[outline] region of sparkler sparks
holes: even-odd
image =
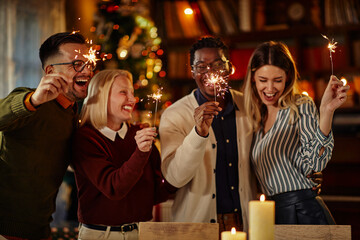
[[[328,46],[329,51],[330,55],[331,66],[332,76],[333,74],[333,64],[332,53],[336,52],[335,51],[335,49],[337,46],[336,47],[337,42],[334,42],[334,39],[330,40],[328,37],[322,34],[321,34],[323,37],[329,41]]]
[[[153,93],[150,95],[148,95],[148,98],[152,98],[155,102],[156,103],[155,107],[154,118],[154,122],[153,126],[155,126],[156,122],[156,117],[158,105],[158,102],[161,101],[162,94],[161,92],[163,88],[159,88],[158,87],[157,92]]]
[[[205,78],[204,78],[206,87],[207,86],[209,86],[214,88],[214,92],[215,100],[216,102],[216,97],[219,96],[223,97],[228,89],[229,88],[228,83],[228,75],[224,76],[221,75],[223,75],[221,71],[216,71],[218,72],[209,72],[205,74]]]
[[[93,46],[91,46],[87,54],[83,54],[84,57],[88,59],[86,63],[85,64],[89,63],[89,62],[95,66],[96,66],[96,61],[100,60],[101,59],[97,59],[96,56],[96,50],[91,47]]]

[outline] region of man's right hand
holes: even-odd
[[[323,176],[322,172],[314,172],[313,170],[313,172],[307,175],[307,178],[312,180],[313,182],[317,184],[317,185],[312,188],[312,190],[316,192],[319,195],[321,193],[321,189],[323,180]]]
[[[196,108],[194,112],[194,117],[196,130],[199,135],[204,137],[208,135],[210,126],[211,126],[214,116],[218,115],[218,113],[222,110],[219,106],[219,102],[215,102],[211,101],[213,102],[207,102]]]
[[[67,79],[67,78],[64,74],[60,73],[53,73],[43,76],[39,84],[34,93],[31,97],[31,102],[34,107],[39,106],[39,105],[57,98],[60,93],[67,93],[69,88],[69,85],[72,84],[72,79]]]

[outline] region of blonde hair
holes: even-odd
[[[89,85],[88,90],[88,94],[84,101],[84,102],[80,116],[80,127],[87,123],[89,123],[95,127],[95,128],[100,129],[107,125],[107,108],[109,95],[111,87],[116,77],[121,76],[127,77],[132,84],[133,82],[133,78],[131,73],[125,70],[116,69],[114,70],[103,70],[94,75]]]
[[[250,121],[252,131],[257,131],[260,127],[267,115],[267,111],[266,107],[262,102],[256,88],[254,77],[256,70],[265,65],[273,65],[278,67],[285,71],[287,77],[283,94],[279,97],[278,104],[281,109],[290,108],[290,116],[289,123],[291,124],[295,123],[298,117],[298,106],[308,100],[310,99],[300,94],[300,90],[298,84],[299,75],[297,70],[296,65],[288,48],[284,43],[280,42],[269,41],[261,44],[254,51],[249,61],[243,87],[245,111]]]

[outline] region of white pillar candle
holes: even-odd
[[[265,196],[261,194],[260,201],[250,201],[249,204],[249,240],[274,240],[275,238],[274,234],[275,218],[275,201],[265,201]]]
[[[230,230],[232,231],[225,231],[221,232],[221,240],[246,240],[246,233],[244,232],[237,232],[235,228],[234,227]]]

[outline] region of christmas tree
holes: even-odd
[[[162,62],[161,58],[164,53],[160,46],[161,40],[157,33],[157,29],[149,15],[148,1],[110,0],[102,1],[98,5],[98,10],[94,18],[94,26],[89,30],[96,35],[95,43],[97,50],[101,52],[100,57],[105,61],[98,61],[98,65],[97,69],[107,69],[116,68],[128,70],[133,74],[135,94],[138,100],[137,109],[145,113],[149,116],[149,111],[156,112],[155,105],[160,109],[169,97],[162,91],[161,99],[157,100],[151,96],[165,88],[166,81],[165,80],[166,73],[162,68]]]

